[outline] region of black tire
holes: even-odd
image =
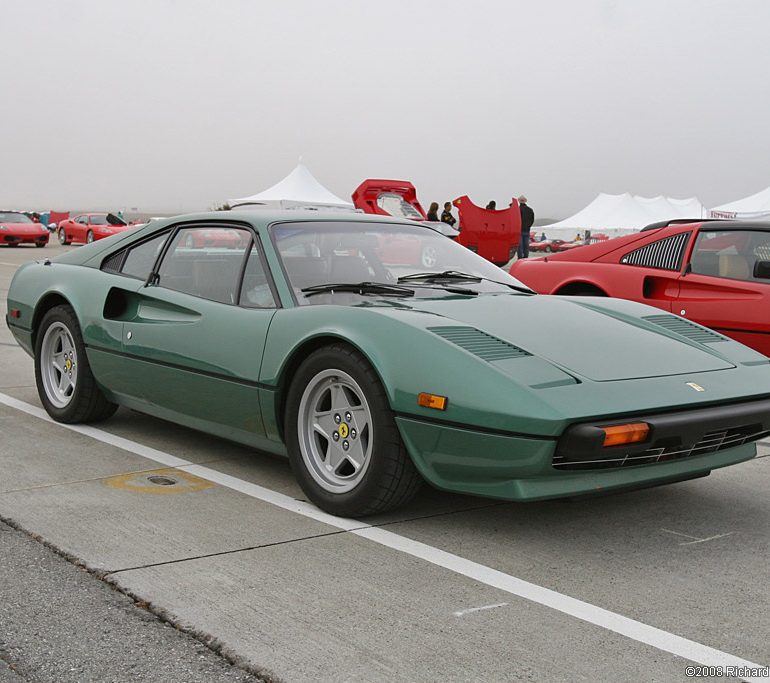
[[[67,240],[66,233],[66,231],[62,228],[60,228],[57,233],[60,244],[65,246],[71,244],[71,240]]]
[[[42,248],[46,246],[47,244],[47,242],[38,242],[34,245],[38,248]]]
[[[87,233],[86,239],[86,243],[91,244],[94,240],[94,235],[93,231],[89,230]]]
[[[286,441],[290,462],[296,478],[308,498],[321,509],[338,516],[357,517],[383,512],[404,504],[414,496],[422,485],[422,480],[403,444],[384,390],[376,374],[369,363],[358,351],[340,343],[321,348],[310,355],[299,367],[291,383],[287,397],[285,419]],[[330,373],[349,377],[362,392],[370,424],[362,429],[358,436],[364,441],[364,430],[368,432],[368,457],[360,475],[355,475],[353,488],[345,491],[329,490],[331,483],[319,484],[317,470],[313,472],[312,446],[308,447],[307,439],[319,437],[313,433],[309,438],[306,431],[300,436],[300,424],[308,424],[303,418],[303,407],[313,403],[309,397],[316,391],[323,392],[323,384],[316,383],[318,376]],[[355,421],[344,418],[352,427],[345,426],[344,438],[356,439]],[[328,444],[326,463],[331,458],[332,440],[320,438]],[[329,472],[332,479],[338,478],[335,472]],[[334,383],[333,377],[328,381]]]
[[[97,385],[90,368],[78,322],[72,308],[67,305],[60,305],[49,310],[43,317],[37,329],[35,347],[35,375],[39,397],[48,414],[56,421],[66,423],[93,422],[103,420],[113,415],[118,406],[107,399]],[[44,356],[49,354],[43,348],[50,329],[51,335],[47,344],[53,344],[52,340],[56,333],[67,333],[72,342],[74,352],[70,366],[72,371],[69,376],[73,378],[74,388],[69,397],[56,396],[54,390],[50,388],[51,378],[57,373],[44,367]],[[60,378],[63,372],[57,372]]]

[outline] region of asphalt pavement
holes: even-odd
[[[86,428],[61,426],[47,419],[36,396],[32,361],[0,329],[0,516],[25,532],[0,526],[0,681],[133,680],[252,680],[246,669],[286,681],[687,681],[692,665],[744,666],[737,675],[713,680],[762,680],[761,666],[770,663],[770,605],[768,559],[770,548],[770,447],[763,445],[758,459],[686,483],[603,497],[518,504],[453,495],[428,488],[402,510],[361,521],[331,519],[307,503],[284,460],[124,409],[104,423]],[[44,249],[0,249],[0,293],[3,313],[8,283],[18,263],[74,248],[55,245]]]

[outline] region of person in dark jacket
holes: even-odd
[[[454,217],[451,212],[451,208],[452,206],[451,202],[445,202],[442,214],[441,215],[441,222],[448,224],[450,227],[454,227],[457,221]]]
[[[526,196],[522,195],[518,197],[521,219],[521,239],[517,250],[518,258],[528,258],[529,253],[530,233],[531,228],[534,222],[535,216],[534,212],[531,207],[527,204],[527,200]]]
[[[496,201],[494,200],[490,200],[492,201],[489,201],[485,208],[488,210],[496,210]]]
[[[438,211],[439,206],[437,202],[432,202],[427,213],[427,220],[432,221],[439,222]]]

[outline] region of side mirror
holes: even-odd
[[[753,277],[760,279],[770,279],[770,261],[759,260],[755,262],[753,270]]]

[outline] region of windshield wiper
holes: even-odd
[[[452,270],[438,272],[430,272],[416,273],[399,277],[397,281],[400,283],[417,281],[436,282],[443,280],[449,280],[473,282],[477,282],[486,281],[501,285],[526,294],[535,294],[535,292],[529,288],[474,275]]]
[[[381,283],[364,281],[357,283],[340,283],[320,284],[303,288],[300,290],[308,296],[323,293],[345,292],[362,294],[377,294],[387,296],[393,296],[412,297],[415,293],[413,289],[395,284]]]
[[[416,273],[399,277],[398,282],[404,282],[422,280],[426,281],[443,280],[459,280],[473,282],[479,282],[483,279],[482,277],[460,272],[461,271],[448,270],[440,272],[428,272]]]

